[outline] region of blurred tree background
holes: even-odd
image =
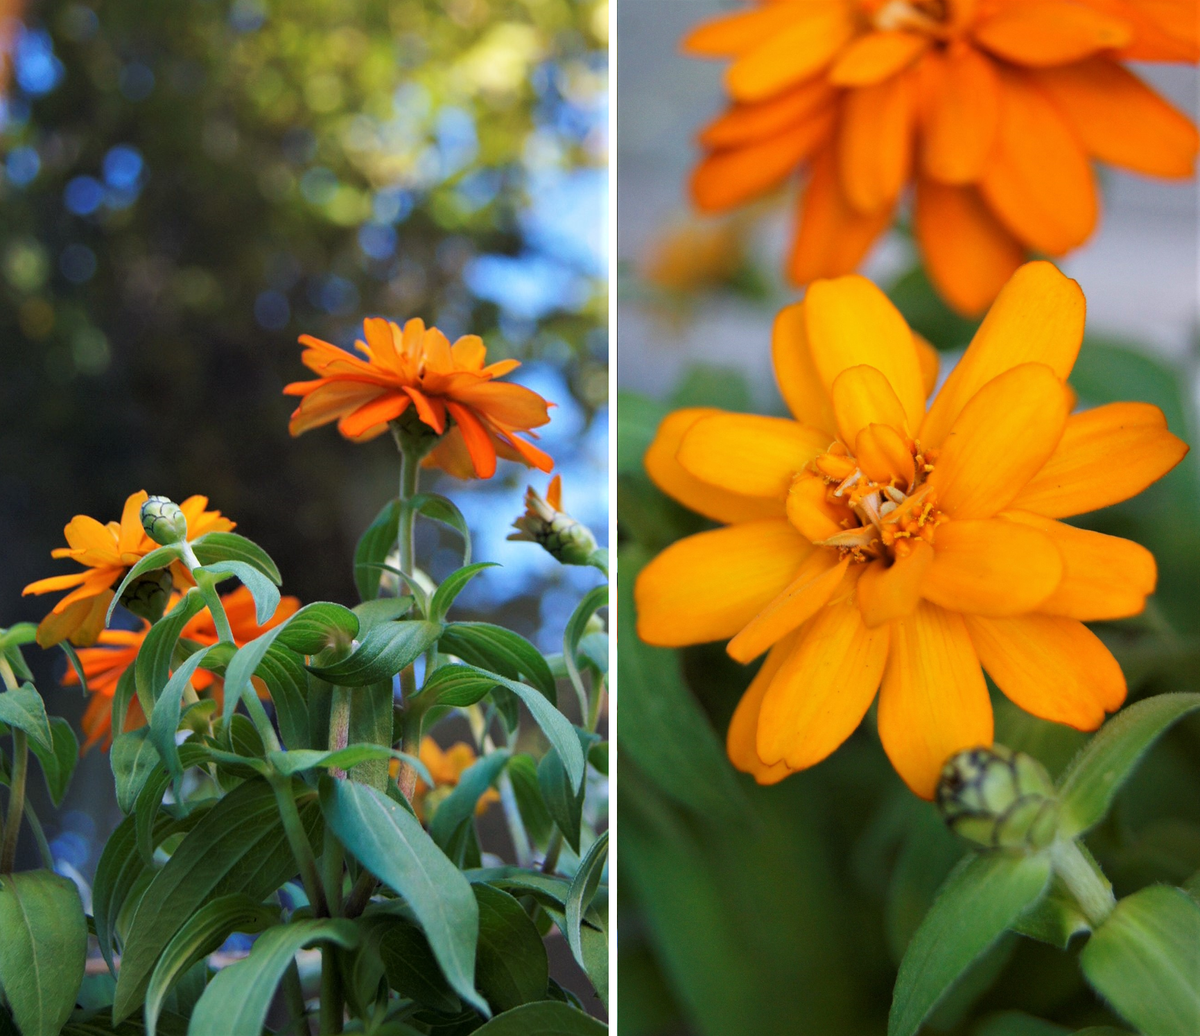
[[[606,405],[607,3],[603,0],[204,0],[190,3],[48,1],[8,10],[9,75],[0,128],[0,530],[5,545],[0,587],[5,625],[43,616],[49,600],[19,597],[26,582],[65,569],[48,556],[73,514],[115,519],[127,494],[141,488],[177,498],[200,492],[277,558],[289,594],[354,602],[351,555],[358,536],[394,491],[398,461],[386,440],[364,448],[345,443],[332,429],[290,441],[283,384],[307,377],[295,338],[305,332],[348,346],[360,335],[362,316],[421,317],[449,334],[481,333],[494,360],[513,355],[527,364],[514,376],[559,404],[543,442],[565,472],[567,505],[603,535],[606,515]],[[577,596],[555,590],[575,577],[532,548],[497,558],[529,473],[504,464],[490,485],[443,484],[473,521],[488,516],[478,556],[517,564],[462,603],[553,644]],[[108,760],[94,752],[80,772],[54,851],[87,874],[92,825],[105,832],[109,781],[88,781]],[[52,708],[75,721],[83,706],[76,692],[64,693]],[[40,658],[47,672],[63,667],[57,653]]]

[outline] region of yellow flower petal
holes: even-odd
[[[857,583],[857,601],[866,625],[871,629],[896,619],[907,617],[915,610],[920,600],[922,583],[933,558],[933,548],[927,543],[917,540],[909,554],[897,558],[889,567],[882,560],[870,563]]]
[[[739,771],[751,774],[760,785],[774,784],[795,772],[784,762],[768,765],[759,758],[756,745],[762,702],[770,683],[784,661],[792,651],[797,640],[804,632],[800,630],[786,637],[773,647],[736,708],[727,732],[726,749],[731,762]]]
[[[1045,534],[1029,526],[1000,519],[947,521],[936,529],[932,560],[921,584],[921,596],[947,609],[991,616],[1003,616],[1021,614],[1034,610],[1053,593],[1062,578],[1063,561],[1052,540]]]
[[[966,403],[946,438],[928,483],[934,487],[939,507],[953,518],[987,518],[1008,506],[1053,453],[1066,425],[1070,403],[1069,395],[1054,371],[1042,363],[1026,363],[1007,371],[987,384]]]
[[[907,786],[921,798],[932,799],[944,761],[959,751],[993,743],[993,716],[985,681],[962,616],[923,602],[911,617],[891,622],[891,640],[878,711],[879,734],[886,753]]]
[[[731,523],[779,516],[782,510],[778,501],[728,492],[694,477],[679,464],[676,456],[683,437],[699,419],[722,413],[712,408],[691,408],[672,412],[662,422],[653,441],[644,458],[645,471],[658,488],[690,509],[720,522]]]
[[[751,496],[785,500],[793,477],[830,446],[827,435],[788,419],[738,414],[718,414],[699,419],[683,436],[677,455],[680,465],[694,477],[730,492]]]
[[[1004,619],[991,619],[968,616],[964,619],[982,664],[1000,689],[1023,710],[1041,718],[1087,731],[1101,726],[1106,711],[1115,711],[1125,699],[1126,685],[1120,666],[1099,639],[1078,620],[1051,616],[1031,615]]]
[[[1037,261],[1022,266],[1003,287],[959,364],[953,369],[932,404],[919,433],[923,446],[939,447],[965,405],[983,387],[999,375],[1023,363],[1035,362],[1048,365],[1060,379],[1066,379],[1073,367],[1083,338],[1086,303],[1080,286],[1047,262]]]
[[[840,86],[864,86],[878,83],[905,69],[928,48],[930,41],[926,35],[901,31],[870,32],[856,39],[845,49],[831,68],[828,78],[830,82]]]
[[[672,647],[731,638],[790,583],[798,569],[814,548],[783,519],[748,522],[698,534],[675,542],[646,566],[638,577],[635,589],[639,636],[649,644]]]
[[[783,761],[793,769],[803,769],[823,760],[845,741],[860,723],[877,691],[888,653],[889,627],[869,631],[851,597],[826,607],[811,621],[771,682],[763,701],[758,726],[757,748],[760,758],[768,765]]]
[[[853,444],[862,430],[874,423],[886,425],[903,432],[908,432],[908,422],[904,409],[885,375],[872,366],[860,365],[844,370],[833,380],[831,395],[842,443]]]
[[[786,501],[786,512],[790,523],[812,542],[819,542],[846,530],[842,523],[854,516],[849,508],[831,503],[828,499],[828,486],[822,478],[810,473],[805,473],[793,482]]]
[[[830,397],[816,369],[808,343],[804,303],[800,302],[784,308],[775,319],[772,337],[772,355],[777,384],[790,411],[802,424],[825,431],[832,441],[837,429]]]
[[[1011,502],[1012,508],[1060,518],[1095,510],[1131,498],[1176,466],[1188,452],[1189,446],[1168,431],[1166,420],[1159,407],[1143,403],[1120,401],[1070,416],[1055,452]]]
[[[921,372],[924,394],[927,399],[932,395],[937,384],[940,366],[940,357],[937,349],[918,333],[914,331],[913,338],[917,351],[919,364]]]

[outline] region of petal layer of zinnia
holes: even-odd
[[[759,758],[757,750],[757,735],[762,703],[771,682],[782,664],[792,651],[797,640],[803,633],[799,631],[782,640],[773,647],[736,708],[727,732],[726,747],[731,763],[740,771],[751,774],[760,785],[775,784],[796,771],[783,762],[768,765]]]
[[[694,477],[733,493],[784,500],[793,477],[829,446],[827,436],[792,420],[754,415],[719,414],[698,420],[683,436],[677,456],[680,465]]]
[[[837,426],[833,414],[831,400],[814,363],[808,341],[804,304],[800,302],[789,306],[780,311],[774,322],[772,338],[772,355],[777,384],[790,411],[802,424],[828,432],[832,441]]]

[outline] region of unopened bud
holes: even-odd
[[[513,526],[517,531],[508,536],[508,540],[536,542],[563,564],[587,565],[597,549],[595,537],[589,529],[561,510],[561,476],[554,477],[544,498],[529,486],[525,496],[526,512],[514,521]]]
[[[1053,783],[1042,765],[1030,756],[998,744],[990,748],[977,748],[959,752],[944,765],[936,792],[937,804],[947,823],[961,837],[988,848],[1042,849],[1053,840],[1056,832],[1058,804]]]
[[[165,496],[150,496],[142,506],[140,514],[142,525],[147,535],[159,545],[171,545],[186,541],[187,537],[187,520],[180,507]]]
[[[144,573],[127,586],[120,597],[119,603],[136,615],[153,623],[161,618],[168,602],[173,585],[173,576],[168,568]]]

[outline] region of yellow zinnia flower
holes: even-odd
[[[771,190],[801,169],[808,174],[788,273],[799,284],[852,272],[892,220],[906,185],[915,184],[914,232],[931,279],[948,302],[963,313],[980,313],[1029,252],[1063,256],[1091,236],[1099,210],[1091,159],[1148,175],[1190,177],[1197,149],[1197,130],[1183,115],[1123,66],[1125,61],[1195,62],[1199,56],[1196,0],[769,0],[701,24],[683,43],[690,55],[733,59],[724,81],[734,104],[700,134],[705,154],[692,179],[692,199],[702,211],[724,211]]]
[[[413,796],[413,805],[416,815],[423,821],[427,820],[427,800],[433,799],[428,804],[435,806],[453,788],[457,786],[463,773],[478,760],[473,747],[465,742],[457,742],[444,750],[433,737],[426,735],[419,745],[419,759],[425,766],[435,783],[432,788],[422,779],[418,779]],[[479,798],[475,811],[476,816],[482,816],[492,804],[501,798],[495,788],[488,788]],[[394,779],[399,771],[399,760],[393,760],[389,768]]]
[[[337,420],[340,434],[359,443],[378,437],[406,413],[415,412],[418,424],[440,439],[424,462],[461,478],[489,478],[495,473],[497,455],[549,472],[553,466],[552,458],[515,433],[534,435],[531,430],[549,422],[547,401],[524,386],[495,381],[520,365],[517,360],[506,360],[485,366],[486,348],[479,336],[465,335],[451,345],[440,329],[426,327],[420,319],[409,320],[403,327],[379,317],[364,320],[364,340],[355,343],[366,359],[308,335],[300,336],[303,363],[320,376],[314,380],[287,384],[283,393],[302,397],[288,427],[293,436]]]
[[[84,567],[84,571],[40,580],[26,586],[22,595],[39,594],[73,588],[39,624],[36,641],[43,647],[53,646],[66,639],[76,646],[89,646],[97,641],[116,587],[137,562],[160,546],[145,533],[139,512],[149,496],[144,490],[129,496],[124,506],[121,519],[104,524],[86,515],[76,515],[63,531],[69,547],[53,549],[51,557],[72,559]],[[208,498],[196,495],[179,505],[187,520],[188,538],[192,540],[213,531],[231,531],[236,525],[216,511],[207,511]],[[193,581],[186,568],[177,561],[169,570],[176,585],[192,585]]]
[[[773,347],[777,381],[795,420],[690,409],[668,415],[645,458],[646,470],[664,492],[726,526],[673,543],[641,573],[636,590],[639,634],[650,644],[677,646],[729,638],[728,652],[743,663],[770,652],[736,711],[727,737],[734,765],[768,784],[825,759],[856,729],[881,686],[878,717],[880,739],[896,770],[916,794],[931,798],[943,762],[959,750],[992,743],[992,711],[980,663],[1007,697],[1033,715],[1090,731],[1123,702],[1127,686],[1116,660],[1083,622],[1137,615],[1156,584],[1155,559],[1139,544],[1058,521],[1132,497],[1176,465],[1189,448],[1168,431],[1160,409],[1144,403],[1115,403],[1071,415],[1072,395],[1066,383],[1082,340],[1086,304],[1078,285],[1044,261],[1022,266],[1001,292],[961,361],[926,410],[936,379],[936,359],[879,289],[858,275],[813,283],[805,300],[782,311],[775,324]]]

